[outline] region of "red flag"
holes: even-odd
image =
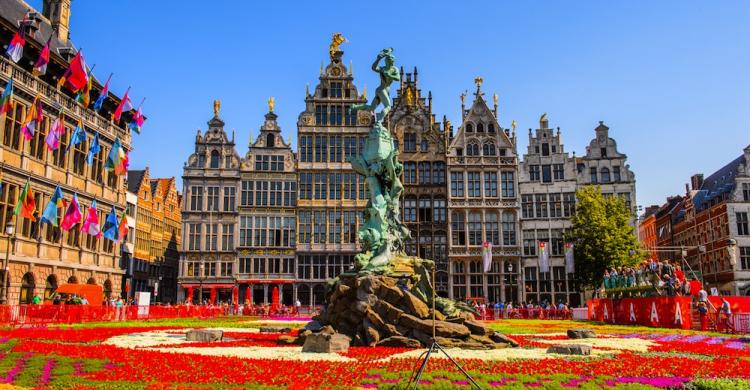
[[[58,83],[58,86],[66,85],[72,92],[77,92],[82,88],[86,86],[88,82],[88,74],[85,63],[80,51],[79,51],[71,62],[65,73]]]
[[[133,109],[133,106],[131,100],[128,95],[130,86],[126,91],[117,108],[113,116],[116,121],[119,121],[123,112],[127,112]]]

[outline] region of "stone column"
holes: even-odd
[[[264,304],[268,304],[268,284],[263,284],[263,302]]]

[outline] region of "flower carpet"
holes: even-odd
[[[300,346],[283,346],[275,343],[280,334],[260,333],[258,329],[264,322],[238,318],[222,318],[214,320],[130,322],[44,328],[0,329],[0,388],[171,389],[266,389],[295,389],[404,388],[417,367],[424,349],[380,347],[353,347],[343,353],[319,354],[302,353]],[[717,334],[636,327],[619,327],[562,321],[507,320],[491,322],[493,328],[508,334],[520,343],[521,347],[485,351],[447,350],[486,389],[542,388],[547,389],[582,388],[640,389],[645,388],[750,388],[750,339]],[[418,386],[427,389],[471,389],[470,383],[439,353],[429,364]],[[551,344],[582,343],[592,345],[592,355],[584,357],[547,354],[546,350]],[[225,340],[211,343],[185,341],[185,331],[199,327],[224,330]],[[564,330],[583,326],[596,330],[597,339],[568,340]]]

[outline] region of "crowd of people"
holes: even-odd
[[[500,319],[517,318],[562,319],[571,318],[571,312],[570,308],[566,303],[560,302],[554,305],[544,300],[541,304],[529,303],[525,302],[515,303],[511,301],[507,302],[490,302],[486,304],[482,302],[478,303],[476,300],[468,302],[479,315],[483,319]]]
[[[657,295],[675,296],[682,295],[688,296],[697,294],[702,287],[701,282],[686,275],[679,264],[673,264],[668,260],[657,261],[653,259],[649,259],[634,267],[614,267],[609,270],[605,270],[603,277],[603,291],[621,288],[640,287],[652,287]]]

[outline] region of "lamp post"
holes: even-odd
[[[8,222],[5,227],[5,231],[7,239],[6,250],[3,266],[2,288],[3,290],[2,303],[7,305],[8,301],[8,290],[7,286],[8,282],[9,264],[9,257],[10,247],[12,243],[12,238],[14,231],[15,226],[12,222]]]
[[[200,285],[199,290],[199,304],[202,305],[203,301],[203,289],[202,289],[204,270],[205,264],[203,259],[202,258],[200,263],[199,270],[199,281]]]

